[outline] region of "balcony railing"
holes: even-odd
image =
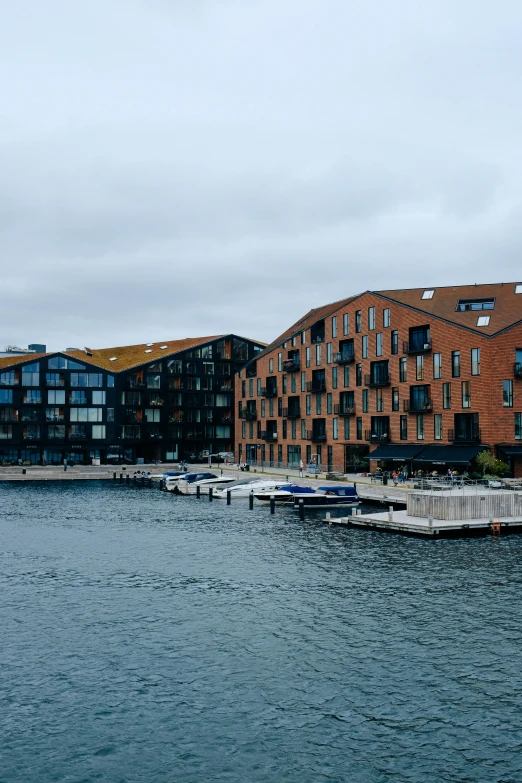
[[[146,388],[146,384],[143,381],[132,378],[127,378],[127,382],[126,384],[128,389],[142,389]]]
[[[79,440],[86,440],[87,438],[87,434],[85,433],[75,433],[77,434],[70,433],[69,435],[69,439],[74,441]]]
[[[1,418],[0,419],[0,424],[12,423],[16,423],[18,422],[18,418],[14,416],[5,416]]]
[[[473,428],[461,433],[457,432],[453,429],[448,430],[448,441],[458,443],[481,443],[481,430],[478,428]]]
[[[0,386],[12,386],[19,385],[19,379],[17,378],[12,378],[8,380],[0,378]]]
[[[326,381],[311,381],[307,382],[306,386],[307,392],[317,393],[321,393],[326,391]]]
[[[56,380],[52,380],[48,379],[46,382],[46,386],[51,387],[64,387],[65,383],[64,379]]]
[[[300,408],[286,407],[288,408],[283,408],[283,417],[287,418],[294,419],[300,418]]]
[[[424,399],[416,400],[404,400],[403,404],[405,412],[414,413],[424,413],[433,411],[433,401],[429,397]]]
[[[283,360],[283,370],[287,372],[292,372],[300,370],[300,361],[299,357]]]
[[[387,443],[391,441],[391,437],[389,433],[383,433],[381,434],[375,433],[370,430],[365,430],[365,441],[372,443]]]
[[[432,345],[430,339],[423,342],[417,340],[413,341],[403,341],[403,353],[408,354],[429,353],[432,349]]]
[[[364,385],[371,387],[382,387],[390,385],[390,377],[388,373],[381,373],[376,375],[369,374],[365,374],[364,379]]]
[[[270,441],[272,442],[277,440],[277,432],[269,431],[262,431],[261,434],[261,439],[266,441]]]
[[[334,404],[334,414],[342,416],[354,416],[356,411],[355,407],[350,407],[345,405],[339,404]]]
[[[311,340],[311,344],[315,344],[324,342],[325,340],[325,335],[323,334],[319,334],[314,336]]]
[[[514,368],[514,373],[515,377],[522,378],[522,363],[515,363]]]
[[[225,384],[221,386],[220,391],[223,392],[232,392],[233,390],[233,389],[232,385],[228,384]]]
[[[252,421],[257,419],[257,411],[253,410],[242,409],[240,413],[240,418],[245,420]]]
[[[261,396],[268,397],[273,397],[277,396],[277,387],[268,386],[266,387],[262,387],[261,392]]]
[[[350,364],[355,362],[355,355],[354,351],[342,351],[334,354],[334,362],[338,364]]]
[[[70,399],[69,401],[71,405],[76,405],[87,404],[88,400],[87,401],[87,397],[79,397],[81,398]]]
[[[320,443],[326,441],[326,434],[323,432],[317,432],[312,430],[307,432],[307,440],[314,442]]]

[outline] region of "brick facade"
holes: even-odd
[[[492,311],[455,313],[453,322],[422,310],[422,288],[418,292],[415,307],[395,301],[387,293],[370,292],[314,311],[291,328],[236,377],[236,455],[242,460],[282,463],[286,465],[318,454],[322,466],[344,471],[356,445],[372,452],[382,442],[397,444],[436,445],[472,444],[489,448],[503,458],[502,444],[522,445],[519,429],[515,438],[515,413],[522,413],[522,378],[515,375],[516,350],[522,348],[522,295],[516,294],[514,283],[511,288],[515,312],[518,306],[519,321],[495,333],[477,328],[477,317],[488,314],[493,325],[497,316],[500,324],[498,297]],[[431,310],[444,300],[445,310],[455,310],[462,288],[435,289]],[[349,365],[336,362],[344,340],[353,340],[354,360]],[[345,392],[352,392],[355,412],[348,417],[341,415],[339,407]],[[325,371],[324,392],[303,391],[313,380],[315,371]],[[429,327],[429,341],[425,344],[412,343],[412,329]],[[513,381],[513,407],[504,407],[503,380]],[[286,372],[280,364],[294,354],[299,356],[299,369]],[[472,357],[472,349],[480,349],[480,374],[473,374]],[[452,352],[460,353],[460,375],[455,378],[452,372]],[[443,384],[451,384],[451,407],[443,407]],[[277,394],[273,397],[266,396],[267,378],[276,378]],[[512,457],[510,466],[515,475],[522,473],[522,456]],[[487,298],[491,288],[479,285],[472,290],[475,298]],[[289,398],[300,410],[297,418],[289,418]],[[441,357],[441,377],[434,377],[435,354]],[[388,362],[388,378],[379,376],[385,365],[376,368],[374,362]],[[406,360],[406,380],[400,380],[399,360]],[[392,332],[398,332],[398,353],[392,353]],[[401,437],[401,417],[407,421],[407,438]],[[374,329],[370,328],[370,308],[375,308]],[[356,312],[361,317],[361,331],[356,331]],[[398,410],[393,410],[392,398],[398,394]],[[345,314],[349,321],[349,334],[344,334]],[[378,340],[382,340],[382,354],[377,356]],[[367,357],[363,357],[363,341],[367,343]],[[313,335],[323,337],[320,342],[312,343]],[[345,430],[345,418],[349,419],[349,432]],[[347,371],[349,385],[345,386],[345,366]],[[367,397],[367,410],[363,410],[363,399]],[[462,418],[463,414],[476,414],[473,418]],[[320,351],[320,364],[316,357],[317,345]],[[358,364],[361,384],[357,384]],[[335,368],[338,388],[334,387]],[[324,317],[324,335],[320,333]],[[502,290],[503,302],[508,293]],[[321,398],[318,414],[317,397]],[[428,387],[415,391],[412,387]]]

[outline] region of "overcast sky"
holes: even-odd
[[[1,254],[0,346],[44,341],[51,350],[74,346],[101,347],[231,331],[268,342],[309,309],[363,290],[517,280],[522,278],[521,70],[522,4],[516,0],[414,0],[15,0],[0,0],[2,15],[0,31],[0,220]]]

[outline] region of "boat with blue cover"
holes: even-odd
[[[344,507],[354,507],[360,504],[359,497],[355,486],[323,486],[318,488],[312,493],[307,492],[303,493],[294,493],[293,497],[295,507],[299,507],[300,500],[303,500],[304,506],[311,508],[319,508],[335,506]]]
[[[265,489],[264,491],[254,492],[254,497],[262,503],[269,503],[272,497],[277,504],[285,504],[292,505],[294,501],[294,497],[298,495],[303,496],[316,493],[314,489],[310,487],[288,484],[284,484],[277,490],[270,491]]]

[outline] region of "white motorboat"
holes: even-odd
[[[167,491],[175,491],[180,481],[184,481],[188,483],[192,483],[194,482],[212,478],[217,478],[216,474],[209,472],[200,472],[198,473],[181,473],[177,475],[167,475],[164,479],[164,486]]]
[[[236,483],[215,492],[214,495],[215,498],[226,499],[228,490],[231,494],[231,498],[242,497],[247,497],[253,492],[261,492],[276,491],[287,483],[286,481],[281,481],[254,479],[248,480],[238,480]]]
[[[293,505],[295,496],[298,495],[303,496],[311,494],[315,494],[315,490],[311,487],[299,485],[287,484],[282,485],[276,490],[263,490],[254,492],[254,497],[259,501],[263,503],[269,503],[273,497],[276,503],[277,504],[286,504]]]
[[[225,488],[232,483],[236,481],[236,477],[219,476],[190,482],[183,480],[177,482],[176,487],[174,491],[178,494],[191,495],[195,495],[198,491],[198,487],[201,494],[208,494],[208,489],[219,490]]]

